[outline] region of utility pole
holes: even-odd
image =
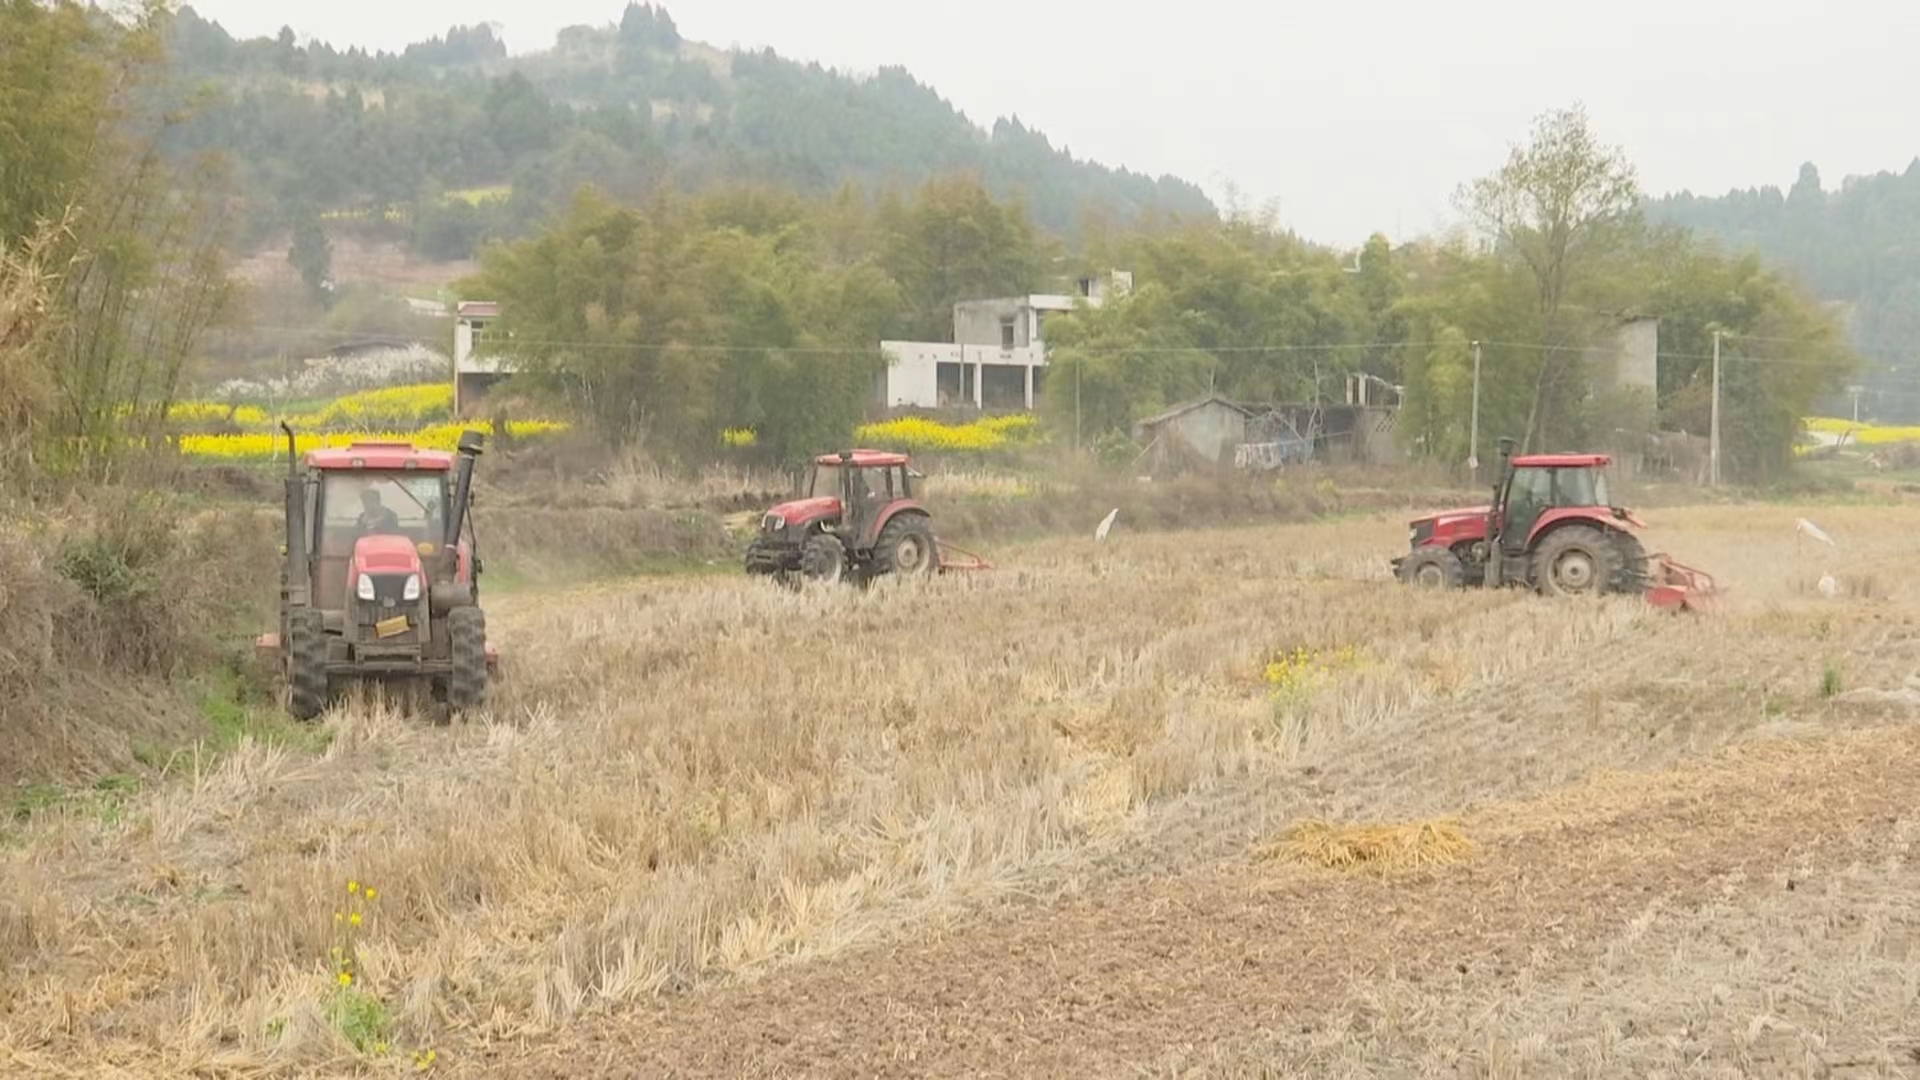
[[[1856,385],[1848,387],[1848,391],[1852,396],[1853,424],[1858,425],[1860,418],[1859,414],[1860,398],[1864,391],[1864,386]]]
[[[1713,331],[1712,374],[1712,395],[1710,419],[1710,464],[1709,475],[1711,485],[1718,486],[1720,482],[1721,439],[1720,433],[1721,375],[1721,350],[1722,332],[1717,329]]]
[[[1479,462],[1477,457],[1480,377],[1482,351],[1480,342],[1476,340],[1472,342],[1473,352],[1473,383],[1470,434],[1470,455],[1468,461],[1472,483],[1478,484],[1478,472]]]
[[[1084,362],[1084,357],[1076,359],[1074,366],[1075,396],[1075,413],[1074,446],[1076,454],[1081,450],[1081,369]]]

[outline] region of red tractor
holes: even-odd
[[[1704,606],[1716,591],[1711,577],[1659,554],[1649,555],[1632,530],[1646,527],[1631,511],[1612,503],[1606,482],[1610,457],[1599,454],[1553,454],[1512,456],[1513,439],[1500,439],[1501,470],[1491,505],[1447,511],[1411,522],[1409,554],[1392,561],[1401,582],[1432,588],[1525,585],[1550,595],[1641,594],[1658,607],[1691,609]]]
[[[477,579],[481,568],[469,515],[473,471],[485,437],[477,431],[463,432],[456,453],[418,448],[407,442],[366,441],[297,455],[292,431],[284,423],[289,468],[284,491],[285,535],[278,632],[260,636],[256,645],[284,675],[286,708],[297,720],[315,719],[344,688],[357,681],[405,682],[426,690],[456,713],[483,705],[498,654],[487,644],[484,612],[478,604]]]
[[[987,564],[965,552],[972,562],[948,562],[946,551],[960,551],[936,540],[928,510],[917,500],[916,474],[905,454],[868,450],[850,450],[818,456],[810,466],[797,499],[772,507],[762,518],[758,532],[746,550],[745,567],[747,574],[771,576],[789,585],[805,579],[833,582],[848,579],[863,583],[884,575],[914,576],[955,569],[985,569]]]

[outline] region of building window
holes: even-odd
[[[1001,348],[1005,351],[1010,351],[1015,348],[1015,317],[1007,316],[1000,319],[1001,337]]]

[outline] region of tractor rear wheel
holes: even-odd
[[[817,533],[807,538],[803,545],[801,556],[801,573],[805,578],[832,584],[838,583],[843,577],[846,567],[846,548],[838,537],[825,533]]]
[[[1621,531],[1613,536],[1619,559],[1619,565],[1610,591],[1626,594],[1643,593],[1650,585],[1650,570],[1647,552],[1636,536]]]
[[[1462,588],[1464,583],[1464,565],[1453,551],[1443,547],[1426,547],[1413,552],[1400,565],[1398,575],[1401,582],[1425,588],[1449,590]]]
[[[446,696],[448,708],[457,713],[481,708],[485,704],[488,688],[488,673],[486,663],[486,628],[484,610],[473,605],[453,609],[447,616],[452,666],[448,679]]]
[[[287,708],[290,715],[301,721],[314,720],[325,710],[330,700],[330,686],[327,672],[328,650],[323,613],[317,609],[301,607],[288,612],[287,669]]]
[[[902,513],[890,520],[880,533],[873,556],[873,571],[874,575],[891,574],[910,576],[929,574],[937,568],[938,559],[931,524],[928,518],[918,513]]]
[[[1534,556],[1533,573],[1535,585],[1542,592],[1563,596],[1594,595],[1611,590],[1620,577],[1624,553],[1608,534],[1595,526],[1570,525],[1555,530],[1541,543]]]

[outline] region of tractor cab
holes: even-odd
[[[840,515],[839,531],[859,536],[893,501],[915,498],[913,481],[917,476],[910,467],[906,455],[866,451],[850,451],[817,457],[809,468],[806,483],[806,497],[810,500],[834,500]]]
[[[350,581],[357,590],[361,570],[385,552],[385,562],[418,574],[421,554],[430,555],[446,534],[444,509],[448,500],[448,466],[441,461],[429,461],[426,468],[390,470],[345,467],[315,461],[308,455],[315,480],[309,487],[308,521],[312,523],[310,550],[317,605],[334,615],[346,611]]]
[[[1503,485],[1496,491],[1495,503],[1488,523],[1489,534],[1497,536],[1500,546],[1510,554],[1526,550],[1537,531],[1555,511],[1602,509],[1625,521],[1627,511],[1617,510],[1611,500],[1608,482],[1609,456],[1598,454],[1552,454],[1510,458]]]

